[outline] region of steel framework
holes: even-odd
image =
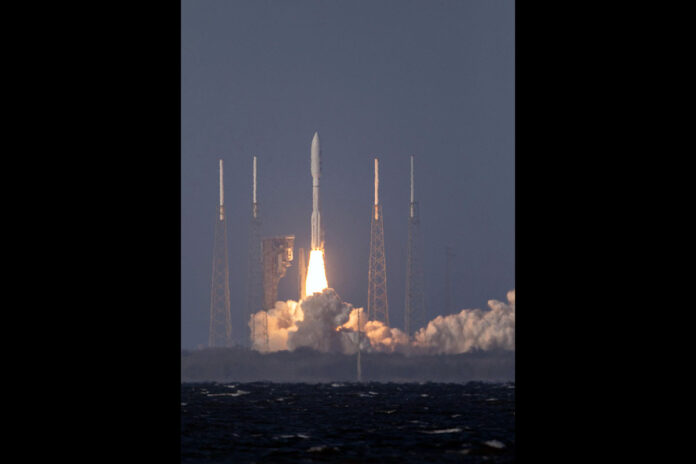
[[[409,208],[407,261],[405,306],[404,317],[404,325],[405,333],[410,336],[413,330],[425,315],[425,304],[423,271],[421,259],[420,223],[418,205],[414,196],[414,166],[413,164],[414,158],[412,154],[411,159],[411,198]]]
[[[264,300],[264,307],[267,309],[273,308],[278,296],[278,287],[280,279],[284,277],[294,258],[294,235],[264,238],[262,242],[263,276]]]
[[[414,217],[409,217],[408,226],[407,274],[406,285],[405,308],[405,318],[404,323],[405,333],[410,336],[417,325],[425,315],[425,304],[423,271],[421,259],[421,250],[420,233],[418,211],[418,205],[414,202],[412,205],[415,212]]]
[[[246,319],[245,324],[249,326],[249,346],[253,347],[256,334],[256,319],[253,314],[268,308],[263,308],[263,278],[261,240],[261,221],[259,213],[259,206],[257,200],[257,157],[253,155],[252,174],[252,205],[249,229],[248,260],[247,285],[247,310],[245,314]],[[262,319],[261,333],[266,333],[265,337],[267,340],[267,314],[263,312]]]
[[[247,320],[250,321],[249,346],[253,346],[253,342],[256,334],[256,319],[252,316],[257,312],[269,308],[264,308],[262,299],[263,295],[263,276],[261,252],[261,240],[260,236],[261,228],[261,219],[256,215],[252,215],[250,223],[248,261],[247,286]],[[262,332],[267,332],[267,317],[264,312],[264,318],[266,321],[261,329]],[[257,211],[256,206],[253,210]]]
[[[375,166],[374,193],[375,199],[372,213],[368,279],[368,320],[380,320],[389,326],[389,316],[387,292],[387,284],[386,263],[382,206],[378,201],[379,169],[379,160],[375,158]]]
[[[228,347],[232,345],[232,329],[230,305],[229,271],[226,218],[224,208],[222,174],[222,160],[220,160],[220,202],[216,216],[211,285],[209,347]]]

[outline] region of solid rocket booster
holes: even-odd
[[[321,163],[320,159],[321,153],[319,137],[316,131],[311,144],[311,169],[313,192],[313,208],[311,218],[311,249],[321,249],[323,246],[321,232],[321,223],[319,207],[319,180],[321,173]]]

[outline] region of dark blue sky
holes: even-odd
[[[295,234],[296,248],[309,246],[311,204],[310,145],[314,131],[319,131],[322,147],[322,220],[325,231],[328,283],[350,304],[366,306],[371,203],[373,199],[373,157],[380,157],[380,200],[383,206],[390,318],[394,327],[403,327],[410,153],[416,155],[416,198],[420,204],[428,320],[444,312],[445,245],[454,247],[453,304],[458,309],[486,306],[487,299],[505,300],[506,291],[514,288],[514,2],[498,0],[399,1],[204,1],[182,0],[181,166],[182,287],[182,349],[207,344],[214,222],[217,197],[217,157],[225,159],[225,193],[229,240],[232,312],[235,338],[240,339],[247,330],[244,324],[248,232],[251,198],[251,156],[259,156],[259,198],[263,236]],[[297,299],[297,266],[293,265],[279,287],[279,299]]]

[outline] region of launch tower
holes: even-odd
[[[215,223],[215,233],[211,284],[209,344],[210,347],[228,347],[232,345],[230,302],[229,273],[226,218],[224,207],[223,160],[219,159],[219,166],[219,203]]]
[[[379,202],[378,194],[379,178],[379,161],[375,157],[374,164],[375,169],[374,186],[374,205],[372,213],[368,279],[368,320],[380,320],[389,326],[389,317],[387,291],[386,262],[385,251],[382,206]]]
[[[404,323],[404,330],[406,334],[410,336],[414,328],[418,326],[419,319],[425,317],[425,304],[423,271],[421,259],[421,251],[418,203],[415,201],[414,190],[414,155],[410,156],[410,201],[408,225],[408,238],[406,284]]]
[[[257,312],[268,308],[263,308],[263,276],[260,231],[261,233],[261,222],[257,200],[257,157],[253,156],[253,180],[252,203],[252,214],[250,219],[248,257],[247,288],[247,308],[244,326],[246,326],[251,316]],[[253,346],[253,341],[255,337],[256,326],[255,319],[252,319],[250,334],[249,347]],[[267,315],[264,313],[264,320],[267,321]]]

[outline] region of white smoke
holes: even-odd
[[[349,303],[343,302],[334,289],[328,288],[322,292],[307,297],[299,302],[292,301],[276,302],[275,307],[267,311],[260,311],[252,316],[256,321],[256,328],[261,327],[264,315],[268,318],[268,351],[291,350],[301,347],[307,347],[323,352],[351,354],[357,352],[358,330],[358,319],[360,319],[361,349],[367,351],[439,354],[463,353],[476,349],[483,350],[498,349],[515,350],[515,290],[510,290],[507,295],[508,303],[495,300],[488,300],[490,310],[466,309],[457,314],[436,317],[410,339],[403,331],[388,326],[380,321],[368,321],[362,308],[355,308]],[[265,339],[263,333],[257,329],[252,348],[265,352]]]
[[[288,347],[291,351],[299,347],[309,347],[322,352],[343,352],[350,351],[350,345],[355,345],[355,341],[346,333],[336,329],[348,321],[351,312],[353,308],[349,303],[343,302],[336,292],[332,288],[327,288],[321,293],[314,294],[302,300],[300,304],[304,315],[304,319],[296,323],[297,330],[288,336]]]
[[[483,311],[479,309],[466,309],[457,314],[437,317],[428,323],[426,327],[419,330],[415,335],[414,345],[425,352],[436,354],[455,353],[463,353],[475,349],[485,350],[498,349],[515,350],[515,289],[507,292],[508,304],[495,300],[488,300],[489,311]]]
[[[250,329],[255,322],[255,328],[252,348],[259,351],[265,351],[265,335],[262,331],[264,316],[267,316],[268,330],[268,351],[274,351],[287,350],[289,333],[297,331],[297,322],[302,320],[304,316],[301,308],[297,301],[288,300],[287,302],[279,301],[275,303],[275,307],[266,311],[260,311],[252,315],[249,323]]]
[[[354,306],[342,301],[334,289],[328,288],[321,293],[316,293],[298,302],[292,300],[276,302],[275,307],[267,311],[259,311],[252,316],[256,324],[255,337],[253,341],[253,348],[260,351],[265,351],[265,338],[261,329],[264,315],[268,317],[268,351],[291,350],[301,347],[308,347],[323,352],[334,352],[351,353],[357,351],[357,333],[339,329],[349,318]],[[250,328],[252,323],[250,319]]]
[[[371,348],[376,351],[387,352],[405,352],[409,350],[409,337],[402,331],[396,328],[392,328],[380,321],[368,321],[363,308],[357,308],[351,312],[349,321],[342,327],[353,331],[357,331],[358,312],[360,320],[360,329],[362,333],[361,337],[366,339],[361,345],[362,348]]]

